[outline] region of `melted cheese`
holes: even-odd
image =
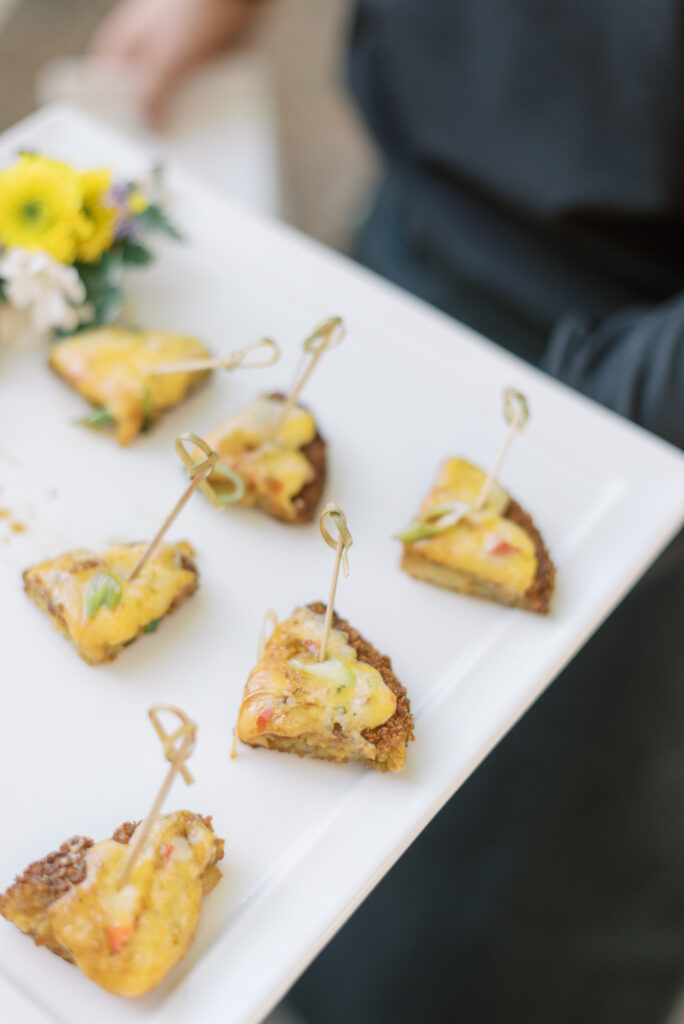
[[[105,407],[116,421],[117,440],[124,445],[133,440],[143,428],[148,418],[154,419],[163,411],[181,402],[191,387],[206,375],[195,372],[158,375],[151,373],[155,365],[183,359],[207,357],[209,353],[203,344],[194,338],[163,331],[127,331],[111,326],[81,333],[56,345],[50,358],[50,365],[92,404]]]
[[[273,514],[289,520],[296,519],[296,510],[292,501],[315,476],[314,468],[300,449],[314,440],[317,434],[316,422],[308,411],[299,406],[293,407],[275,437],[273,433],[282,412],[283,403],[281,399],[261,397],[223,423],[207,436],[207,442],[220,454],[219,466],[223,464],[235,470],[245,482],[246,490],[242,505],[259,505]],[[220,494],[222,488],[220,472],[211,475],[212,484]],[[232,483],[223,485],[232,490]]]
[[[267,644],[264,657],[249,675],[239,716],[237,731],[241,741],[260,744],[268,735],[289,738],[308,737],[317,738],[321,747],[332,740],[349,754],[356,753],[374,759],[375,749],[361,734],[386,722],[396,712],[396,698],[376,668],[358,660],[356,652],[342,631],[330,630],[326,662],[317,661],[325,617],[300,607],[291,618],[278,626]]]
[[[145,626],[163,617],[179,595],[195,582],[196,574],[182,567],[182,556],[193,557],[194,553],[189,544],[183,542],[176,545],[162,544],[132,583],[127,582],[129,575],[147,545],[143,544],[111,546],[101,557],[88,551],[69,552],[28,570],[26,577],[28,591],[32,597],[36,587],[47,593],[48,609],[61,621],[73,642],[90,662],[98,662],[106,658],[112,650],[134,639]],[[86,608],[86,590],[90,581],[103,572],[111,574],[121,587],[121,598],[112,609],[103,604],[89,620]]]
[[[50,927],[58,942],[68,950],[83,973],[109,992],[128,997],[140,996],[158,984],[187,951],[193,941],[202,904],[204,872],[216,859],[222,843],[198,817],[184,811],[162,817],[151,831],[126,886],[119,890],[119,884],[131,847],[110,839],[96,844],[86,853],[86,878],[50,906],[48,913]]]
[[[519,594],[524,594],[536,577],[538,564],[534,541],[520,526],[502,515],[510,501],[509,495],[496,483],[487,502],[479,513],[469,513],[455,526],[433,537],[414,542],[411,547],[430,560],[495,583]],[[421,506],[421,515],[445,501],[460,501],[474,503],[487,476],[483,471],[461,459],[451,458],[443,465],[432,490]]]

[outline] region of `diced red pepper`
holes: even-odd
[[[116,924],[111,926],[108,931],[108,939],[110,950],[114,955],[120,953],[130,940],[133,933],[133,922],[125,924]]]
[[[501,538],[494,546],[490,548],[490,553],[496,555],[504,555],[513,553],[519,550],[516,546]]]
[[[160,848],[160,852],[163,859],[168,862],[174,851],[174,846],[170,843],[163,843]]]
[[[262,731],[266,728],[267,724],[273,716],[274,712],[274,708],[268,708],[261,711],[257,718],[257,730]]]

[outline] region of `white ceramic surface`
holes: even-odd
[[[607,615],[678,528],[684,508],[684,460],[679,452],[523,364],[462,326],[286,227],[246,213],[174,170],[170,175],[171,211],[187,233],[188,244],[163,243],[158,264],[127,279],[132,309],[141,323],[198,333],[219,353],[266,333],[280,340],[285,355],[274,369],[221,375],[127,450],[74,424],[85,404],[48,370],[39,352],[14,353],[0,360],[0,504],[28,527],[18,535],[0,518],[0,671],[5,715],[0,753],[4,825],[0,847],[0,885],[75,832],[104,838],[122,821],[143,815],[164,771],[159,746],[145,716],[148,705],[160,700],[181,704],[201,724],[191,790],[178,781],[167,805],[213,814],[217,831],[227,839],[223,881],[207,900],[191,954],[153,994],[133,1004],[105,994],[74,969],[0,921],[0,970],[22,1021],[42,1021],[45,1014],[64,1024],[144,1022],[240,1024],[260,1020],[423,827]],[[295,530],[247,510],[219,513],[198,496],[170,533],[195,544],[202,578],[198,594],[152,635],[144,637],[107,667],[88,668],[21,591],[21,569],[71,547],[149,537],[184,484],[172,440],[183,430],[205,431],[257,392],[288,384],[300,354],[300,341],[320,318],[340,313],[348,323],[348,338],[322,364],[306,394],[330,443],[329,497],[344,505],[354,537],[350,579],[341,581],[336,607],[392,659],[412,698],[417,730],[404,773],[394,776],[246,748],[230,761],[231,731],[265,607],[286,616],[297,604],[326,596],[332,555],[314,526]],[[399,572],[393,531],[409,520],[445,454],[460,454],[486,465],[502,440],[501,388],[513,384],[528,395],[533,417],[506,464],[502,480],[533,514],[558,565],[558,588],[549,619],[471,600],[419,583]],[[0,146],[3,161],[22,144],[87,165],[107,162],[121,175],[146,168],[145,152],[81,114],[56,106],[8,132]]]

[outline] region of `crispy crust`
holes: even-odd
[[[538,563],[537,574],[533,582],[524,595],[526,609],[542,614],[548,614],[550,599],[553,592],[555,580],[555,568],[541,535],[530,515],[515,501],[511,499],[503,515],[522,528],[534,542]]]
[[[49,591],[37,580],[32,577],[33,567],[23,572],[24,591],[38,607],[49,615],[54,625],[70,642],[81,659],[91,666],[108,663],[114,660],[123,649],[135,641],[145,630],[145,626],[141,627],[136,634],[124,643],[111,648],[107,656],[97,661],[92,660],[73,639],[63,614],[64,610],[62,606],[53,602]],[[173,600],[163,618],[171,614],[196,591],[199,583],[199,574],[193,557],[188,552],[181,552],[181,567],[195,575]],[[98,566],[99,561],[85,559],[72,567],[72,572]],[[132,547],[141,542],[132,542],[126,547]]]
[[[471,596],[480,597],[540,614],[548,614],[555,578],[555,568],[540,533],[529,514],[516,502],[511,499],[504,512],[504,516],[522,528],[534,543],[538,563],[536,577],[523,595],[516,594],[494,582],[482,579],[472,574],[442,565],[425,556],[411,544],[404,542],[401,567],[414,577]]]
[[[376,747],[379,760],[385,763],[392,758],[398,747],[404,748],[406,744],[414,739],[414,722],[406,689],[400,682],[393,671],[391,660],[388,656],[380,654],[347,620],[342,619],[333,611],[332,625],[346,634],[350,644],[356,651],[358,659],[370,665],[379,671],[385,683],[398,699],[395,714],[387,721],[374,729],[363,730],[362,736]],[[309,605],[311,610],[324,615],[328,607],[319,601]]]
[[[297,524],[306,524],[312,521],[322,496],[325,486],[327,474],[327,444],[318,431],[313,440],[308,444],[299,449],[313,468],[315,475],[314,479],[303,487],[301,491],[292,500],[296,513],[296,518],[292,521]],[[265,397],[277,400],[285,400],[286,396],[283,392],[275,392]]]
[[[57,943],[45,926],[47,910],[51,904],[63,896],[71,888],[84,880],[86,873],[86,856],[94,841],[89,837],[75,836],[62,844],[59,848],[40,860],[33,862],[0,897],[0,915],[14,923],[34,939],[37,945],[45,945],[54,953],[71,962],[69,951]],[[116,829],[111,838],[122,845],[128,844],[139,822],[125,822]],[[192,818],[199,819],[213,832],[212,817],[191,814]],[[223,857],[223,841],[217,843],[217,855],[215,863]],[[22,923],[28,924],[28,929],[22,927]],[[213,864],[206,869],[211,872]]]

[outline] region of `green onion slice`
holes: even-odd
[[[85,592],[85,609],[88,620],[92,620],[103,605],[110,609],[114,608],[120,601],[122,593],[120,584],[113,576],[106,572],[101,572],[89,580]]]
[[[395,538],[405,542],[410,543],[423,539],[429,538],[442,533],[456,525],[470,510],[470,504],[463,502],[445,502],[437,505],[428,510],[425,514],[412,521],[406,528],[399,533],[395,534]]]
[[[289,662],[294,668],[305,673],[330,682],[342,687],[353,685],[356,677],[353,671],[340,661],[336,659],[328,659],[322,662],[310,661],[302,661],[298,659],[293,659]]]
[[[103,406],[95,407],[93,412],[88,416],[78,420],[77,424],[96,429],[115,425],[116,421],[110,410]]]

